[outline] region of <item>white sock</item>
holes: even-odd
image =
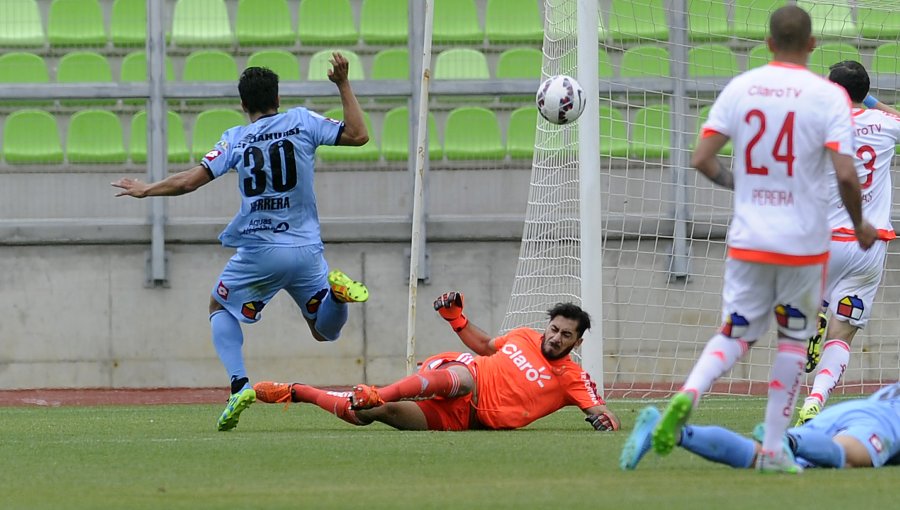
[[[775,452],[778,456],[782,450],[782,443],[784,434],[787,429],[793,413],[805,369],[806,359],[806,348],[800,341],[779,339],[778,344],[778,350],[772,366],[768,391],[768,399],[765,416],[765,436],[762,446],[763,452]]]
[[[723,373],[733,367],[737,361],[748,349],[748,343],[739,339],[733,339],[717,333],[709,340],[681,390],[683,391],[694,392],[695,403],[700,396],[708,391],[714,381],[720,377]]]
[[[848,343],[840,339],[832,339],[824,342],[822,355],[812,387],[808,399],[817,399],[823,405],[828,399],[831,393],[839,382],[847,366],[850,356],[850,348]]]

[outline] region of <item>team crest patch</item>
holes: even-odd
[[[228,300],[229,290],[222,281],[219,281],[216,291],[217,295],[223,299]]]
[[[879,437],[875,434],[872,434],[869,439],[869,442],[877,453],[882,453],[884,448],[883,444]]]
[[[204,160],[211,161],[215,159],[222,154],[222,152],[216,149],[214,149],[210,151],[204,156]]]
[[[748,329],[749,323],[745,317],[737,313],[731,313],[726,319],[719,331],[724,335],[731,338],[742,338],[746,333]]]
[[[850,319],[857,320],[861,319],[864,311],[864,305],[862,300],[859,297],[855,296],[847,296],[841,299],[837,304],[836,313],[841,316],[846,317]]]
[[[313,314],[317,313],[322,301],[325,297],[327,295],[328,289],[323,289],[318,292],[312,297],[308,300],[305,306],[308,313]]]
[[[264,307],[265,303],[261,301],[253,301],[242,304],[241,314],[246,318],[252,320],[257,320],[260,313]]]
[[[789,305],[777,305],[775,308],[776,321],[779,326],[791,330],[802,330],[806,328],[807,324],[807,318],[801,311]]]

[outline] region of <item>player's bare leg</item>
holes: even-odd
[[[839,382],[849,361],[850,353],[850,345],[859,328],[834,316],[828,325],[821,358],[812,387],[800,410],[796,426],[799,426],[815,417],[823,408],[833,390]]]

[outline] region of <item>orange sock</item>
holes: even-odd
[[[400,380],[390,385],[378,389],[378,393],[385,402],[390,402],[408,399],[425,399],[437,396],[444,397],[454,397],[460,395],[460,384],[459,377],[455,372],[445,369],[431,371],[415,374]]]
[[[313,404],[345,421],[354,425],[366,425],[371,422],[360,420],[352,409],[350,409],[349,392],[339,392],[322,390],[311,386],[299,384],[292,384],[292,400],[295,402],[301,402]]]

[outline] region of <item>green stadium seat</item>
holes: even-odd
[[[497,62],[496,77],[503,79],[540,79],[541,75],[543,54],[539,49],[530,48],[511,48],[501,53]]]
[[[451,111],[447,117],[444,136],[444,149],[446,157],[450,160],[463,160],[480,159],[499,160],[504,158],[506,150],[502,141],[498,120],[493,112],[487,109],[478,107],[462,107]]]
[[[668,27],[663,0],[612,0],[609,18],[609,32],[612,39],[618,41],[635,41],[645,39],[651,39],[659,41],[668,41]]]
[[[407,107],[401,107],[390,110],[385,114],[381,130],[382,142],[382,154],[387,161],[407,161],[409,150],[409,115]],[[430,160],[440,160],[443,156],[443,151],[438,136],[434,114],[429,111],[428,126],[428,134],[429,156]]]
[[[806,0],[798,0],[797,5],[805,9],[812,19],[813,34],[817,37],[857,37],[858,30],[852,16],[851,6],[842,0],[833,0],[826,2]]]
[[[487,60],[484,54],[477,50],[465,48],[452,48],[444,51],[438,54],[435,60],[433,78],[437,80],[444,79],[489,79],[490,75]]]
[[[667,157],[671,146],[670,113],[668,105],[654,105],[638,110],[633,125],[632,136],[629,151],[630,157],[641,159]]]
[[[167,114],[167,140],[168,162],[173,163],[187,163],[190,159],[190,152],[187,146],[183,122],[180,115],[170,110]],[[132,162],[138,164],[147,163],[147,114],[144,110],[133,116],[131,123],[131,142],[129,148],[129,155]]]
[[[367,45],[381,45],[406,44],[408,39],[408,0],[363,0],[360,15],[360,35]]]
[[[56,119],[47,112],[40,110],[20,110],[11,114],[4,123],[3,138],[3,152],[6,162],[12,164],[58,164],[63,162],[63,153]]]
[[[739,70],[736,56],[732,50],[725,45],[715,44],[705,44],[690,49],[688,53],[688,76],[693,77],[730,77],[739,74]]]
[[[699,139],[700,133],[702,126],[708,118],[712,105],[708,105],[701,108],[698,112],[698,117],[696,127],[698,141]],[[720,155],[729,156],[733,155],[733,145],[730,139],[723,148],[719,152]],[[692,144],[693,148],[696,144]]]
[[[688,27],[690,41],[711,41],[728,39],[731,32],[728,22],[727,4],[721,0],[688,0],[688,12],[689,18]]]
[[[243,45],[293,45],[296,38],[292,25],[292,16],[286,0],[240,0],[237,7],[235,30],[238,44]]]
[[[125,82],[143,82],[147,81],[147,60],[145,51],[136,51],[128,54],[122,59],[120,67],[120,81]],[[171,57],[167,55],[165,61],[166,81],[173,81],[175,77],[174,69]]]
[[[670,75],[670,56],[667,49],[661,46],[643,45],[630,48],[623,53],[620,68],[620,75],[623,77],[662,77]]]
[[[507,132],[507,154],[513,159],[529,159],[533,158],[538,117],[537,108],[530,106],[520,108],[512,112],[510,116]]]
[[[147,24],[147,7],[146,0],[115,0],[112,7],[110,23],[110,33],[113,44],[118,47],[127,47],[144,46],[146,42]]]
[[[36,54],[19,52],[13,52],[0,55],[0,84],[21,83],[49,83],[49,75],[46,63],[43,58]],[[52,105],[53,101],[31,100],[2,100],[0,105],[9,106],[41,106]]]
[[[757,40],[764,40],[768,33],[768,22],[770,14],[775,10],[788,3],[788,0],[734,0],[734,14],[733,33],[736,37]]]
[[[600,106],[599,111],[600,123],[599,127],[600,133],[599,151],[602,156],[613,157],[626,157],[629,152],[627,125],[623,115],[619,110],[604,106]]]
[[[236,62],[231,54],[216,50],[201,50],[190,53],[185,61],[183,77],[183,81],[192,82],[226,81],[230,82],[237,81],[239,74]]]
[[[479,20],[478,11],[474,0],[434,0],[433,40],[433,44],[479,44],[483,42],[484,36]]]
[[[888,43],[880,46],[875,50],[871,65],[870,72],[874,74],[900,74],[900,43]]]
[[[601,48],[599,51],[598,56],[599,60],[598,65],[598,73],[600,78],[613,78],[613,69],[609,55],[607,51]]]
[[[408,49],[404,48],[393,48],[380,51],[375,54],[372,61],[371,74],[371,79],[376,80],[409,80],[410,71],[409,56]]]
[[[48,38],[51,46],[104,46],[107,42],[107,37],[101,5],[98,0],[53,0],[49,9],[47,25]]]
[[[856,11],[857,11],[856,17],[861,37],[879,40],[896,40],[900,39],[900,10],[888,10],[887,6],[880,8],[874,8],[857,5]]]
[[[84,110],[78,112],[71,118],[68,129],[68,137],[66,150],[69,163],[81,164],[92,163],[123,163],[127,160],[123,140],[123,133],[121,124],[117,116],[111,112],[104,110]]]
[[[307,79],[311,81],[320,81],[328,79],[327,72],[332,68],[330,61],[332,57],[332,53],[336,51],[341,53],[348,61],[349,65],[348,76],[350,80],[364,80],[364,72],[361,60],[358,54],[351,50],[337,49],[329,49],[327,50],[322,50],[312,55],[310,59]]]
[[[107,83],[112,82],[112,74],[109,62],[103,55],[93,52],[69,52],[59,60],[57,70],[57,83]],[[65,99],[59,101],[62,106],[95,105],[101,105],[108,106],[115,105],[116,100],[104,99]]]
[[[44,45],[45,39],[44,30],[38,5],[35,0],[5,0],[0,3],[0,41],[0,47],[40,47]]]
[[[248,122],[243,115],[234,110],[226,109],[212,109],[201,112],[195,120],[192,133],[192,152],[195,161],[200,161],[220,140],[226,130],[239,125],[244,125]]]
[[[530,43],[540,44],[543,40],[543,22],[537,2],[533,0],[487,0],[485,11],[485,32],[490,44]]]
[[[349,0],[301,0],[298,15],[298,36],[301,44],[316,46],[347,45],[354,45],[358,42],[359,36],[354,21],[354,15]]]
[[[372,128],[371,119],[367,113],[363,111],[364,117],[364,121],[369,134],[369,140],[364,146],[319,146],[316,151],[321,160],[327,162],[370,162],[377,161],[381,155],[375,137],[375,132]],[[335,108],[325,112],[323,115],[333,119],[343,120],[343,110],[340,108]]]
[[[748,54],[748,70],[768,64],[772,60],[773,56],[765,44],[754,46]]]
[[[252,53],[247,61],[247,67],[266,67],[278,74],[280,82],[293,81],[299,81],[301,78],[299,64],[295,55],[289,52],[281,50],[265,50]]]
[[[827,76],[829,72],[829,67],[838,62],[846,60],[853,60],[861,63],[860,53],[856,46],[845,43],[827,43],[816,47],[810,55],[808,63],[809,70],[820,75]]]
[[[234,38],[226,5],[224,0],[177,0],[172,16],[172,42],[177,46],[186,47],[209,46],[229,46],[233,44]]]

